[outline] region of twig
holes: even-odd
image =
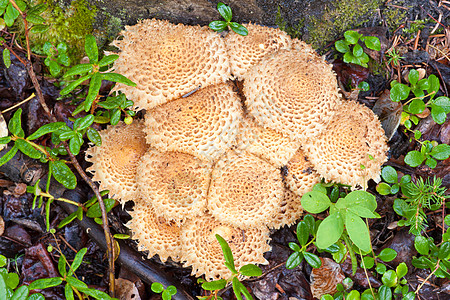
[[[419,292],[422,287],[431,277],[439,268],[440,259],[438,259],[435,269],[427,276],[417,288],[415,292],[416,295],[417,293],[417,296]]]
[[[35,97],[35,95],[33,92],[29,97],[22,101],[0,112],[3,114],[7,112],[16,108],[16,107],[20,106],[25,103],[29,101]]]

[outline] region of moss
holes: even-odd
[[[391,8],[386,8],[382,13],[384,19],[390,31],[393,32],[403,23],[406,17],[406,10],[400,8],[394,7],[389,7]]]
[[[97,9],[85,0],[75,0],[65,7],[56,0],[34,0],[33,3],[40,3],[45,2],[49,5],[47,9],[42,15],[50,29],[46,32],[41,34],[30,34],[30,39],[34,53],[42,54],[42,46],[47,41],[55,45],[63,41],[68,45],[69,51],[69,56],[73,62],[84,56],[84,36],[93,32],[93,22],[94,24]]]

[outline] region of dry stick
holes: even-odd
[[[99,203],[102,215],[103,227],[108,250],[109,274],[109,290],[112,297],[115,297],[114,270],[114,250],[112,242],[112,239],[108,225],[106,209],[101,195],[98,189],[92,181],[86,174],[75,157],[71,152],[67,143],[68,142],[62,142],[69,155],[71,162],[83,179],[90,187],[94,192]],[[27,48],[28,60],[24,61],[8,47],[11,52],[24,64],[36,90],[39,102],[52,122],[57,122],[56,117],[51,112],[45,102],[41,88],[31,63],[31,59],[28,32],[28,23],[26,20],[26,16],[17,5],[14,0],[9,0],[12,5],[18,10],[22,17],[25,25],[25,32]]]

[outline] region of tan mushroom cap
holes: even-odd
[[[207,202],[207,194],[209,185],[211,170],[211,166],[204,163],[197,158],[191,155],[179,152],[168,152],[148,151],[142,158],[138,170],[137,180],[142,199],[152,203],[156,214],[163,217],[169,221],[175,221],[178,225],[187,218],[194,218],[203,214],[206,208]]]
[[[349,185],[355,187],[358,185],[365,188],[368,180],[373,179],[378,182],[380,178],[381,165],[387,160],[386,152],[388,148],[385,135],[377,116],[368,108],[361,104],[351,101],[342,101],[335,116],[320,136],[303,145],[304,152],[319,174],[327,180]]]
[[[284,166],[294,155],[299,147],[299,143],[269,128],[265,128],[257,124],[252,118],[246,117],[243,121],[239,136],[238,147],[245,148],[247,151],[272,164],[276,167]]]
[[[271,249],[268,243],[269,239],[269,230],[265,227],[257,228],[253,228],[245,230],[224,224],[216,220],[208,214],[206,214],[200,218],[195,218],[187,221],[182,227],[181,235],[182,253],[181,261],[185,261],[184,266],[192,266],[192,275],[198,276],[205,275],[206,280],[227,279],[231,276],[231,272],[224,265],[225,260],[220,245],[215,236],[217,233],[226,240],[230,247],[235,261],[235,265],[237,269],[246,264],[266,264],[268,263],[263,254]]]
[[[185,152],[205,160],[214,160],[232,146],[235,140],[242,117],[242,107],[238,97],[229,83],[216,84],[200,90],[186,98],[179,99],[147,111],[145,123],[148,143],[162,151],[178,151]]]
[[[242,36],[231,31],[228,34],[225,38],[225,43],[229,57],[230,57],[231,73],[237,78],[242,79],[242,76],[246,73],[249,68],[259,62],[263,57],[280,49],[288,49],[291,45],[291,39],[286,33],[280,30],[276,29],[249,23],[250,24],[243,24],[248,30],[248,36]]]
[[[162,217],[156,215],[151,203],[144,201],[138,198],[132,211],[128,212],[133,219],[125,225],[132,230],[132,238],[138,241],[138,247],[140,251],[148,251],[148,259],[158,254],[161,260],[164,262],[170,257],[177,262],[181,253],[180,234],[180,227],[179,227],[173,223],[169,223]]]
[[[336,78],[331,66],[314,53],[295,50],[281,50],[266,57],[248,71],[244,76],[244,93],[246,97],[246,104],[250,114],[254,116],[261,125],[275,130],[295,140],[303,142],[318,135],[325,127],[327,123],[334,115],[334,109],[338,103],[339,96]]]
[[[314,168],[312,164],[308,161],[303,151],[299,149],[288,163],[287,168],[288,172],[285,178],[287,186],[298,196],[303,196],[303,194],[312,190],[312,188],[315,184],[320,182],[320,176]]]
[[[295,223],[303,214],[303,209],[301,205],[301,197],[296,194],[289,189],[285,187],[283,198],[279,208],[279,212],[275,216],[273,219],[271,219],[267,225],[269,229],[278,229],[286,225],[289,226]]]
[[[129,125],[121,123],[115,126],[108,126],[106,129],[99,132],[102,139],[102,145],[89,148],[86,152],[86,160],[94,164],[86,170],[94,174],[93,180],[100,182],[100,190],[110,190],[110,195],[114,195],[123,202],[134,199],[137,194],[136,173],[136,169],[141,158],[148,149],[145,139],[145,135],[143,131],[143,121],[136,121]]]
[[[208,210],[218,221],[235,226],[243,228],[256,227],[263,227],[277,212],[283,196],[283,185],[280,170],[268,163],[245,151],[238,154],[233,151],[230,151],[215,164],[211,177],[208,200]]]
[[[229,62],[224,43],[220,36],[207,27],[189,26],[181,24],[175,25],[165,21],[151,19],[153,20],[144,20],[133,26],[129,26],[122,32],[123,40],[116,40],[113,44],[121,50],[119,59],[114,62],[115,72],[120,73],[136,83],[138,87],[130,87],[123,84],[117,84],[114,90],[119,90],[125,93],[130,100],[134,101],[135,109],[149,109],[166,102],[180,97],[199,87],[203,87],[225,81],[231,76]]]

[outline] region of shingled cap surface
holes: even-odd
[[[250,114],[254,116],[261,125],[277,131],[295,140],[302,142],[319,135],[333,116],[339,97],[336,78],[331,66],[324,61],[314,53],[295,50],[281,50],[264,58],[244,75],[244,92],[246,99],[246,104]]]
[[[150,110],[146,112],[145,131],[147,135],[147,142],[161,151],[179,151],[191,154],[201,159],[211,161],[217,158],[234,144],[239,125],[242,119],[242,110],[241,103],[231,84],[223,83],[201,89],[188,97],[176,100]]]
[[[143,121],[136,120],[132,124],[128,125],[121,123],[115,126],[108,126],[106,129],[99,132],[102,139],[102,145],[89,148],[86,152],[86,160],[94,164],[86,170],[94,174],[93,180],[99,182],[100,186],[100,190],[109,190],[110,194],[123,201],[135,199],[137,187],[136,180],[136,169],[139,163],[140,159],[145,153],[149,147],[146,143],[145,136],[143,129]]]
[[[380,180],[381,165],[387,160],[386,153],[388,149],[385,135],[377,116],[367,107],[353,101],[342,101],[334,117],[325,129],[318,137],[303,145],[304,152],[314,167],[322,177],[326,180],[344,184],[354,187],[359,186],[365,188],[369,179]]]
[[[198,88],[225,81],[231,76],[229,62],[224,43],[218,34],[206,27],[194,26],[188,26],[181,24],[175,25],[165,21],[151,19],[153,20],[144,20],[133,26],[127,26],[122,33],[123,39],[114,41],[113,44],[120,49],[120,58],[114,62],[115,72],[120,73],[136,83],[138,87],[130,87],[123,84],[117,84],[114,89],[124,92],[129,99],[133,101],[136,109],[149,109],[166,102],[180,97]]]
[[[312,190],[312,188],[315,184],[320,182],[320,176],[314,168],[312,164],[308,161],[302,149],[298,149],[298,150],[285,167],[287,167],[287,173],[285,177],[286,183],[290,190],[294,192],[296,195],[301,196],[305,193]]]

